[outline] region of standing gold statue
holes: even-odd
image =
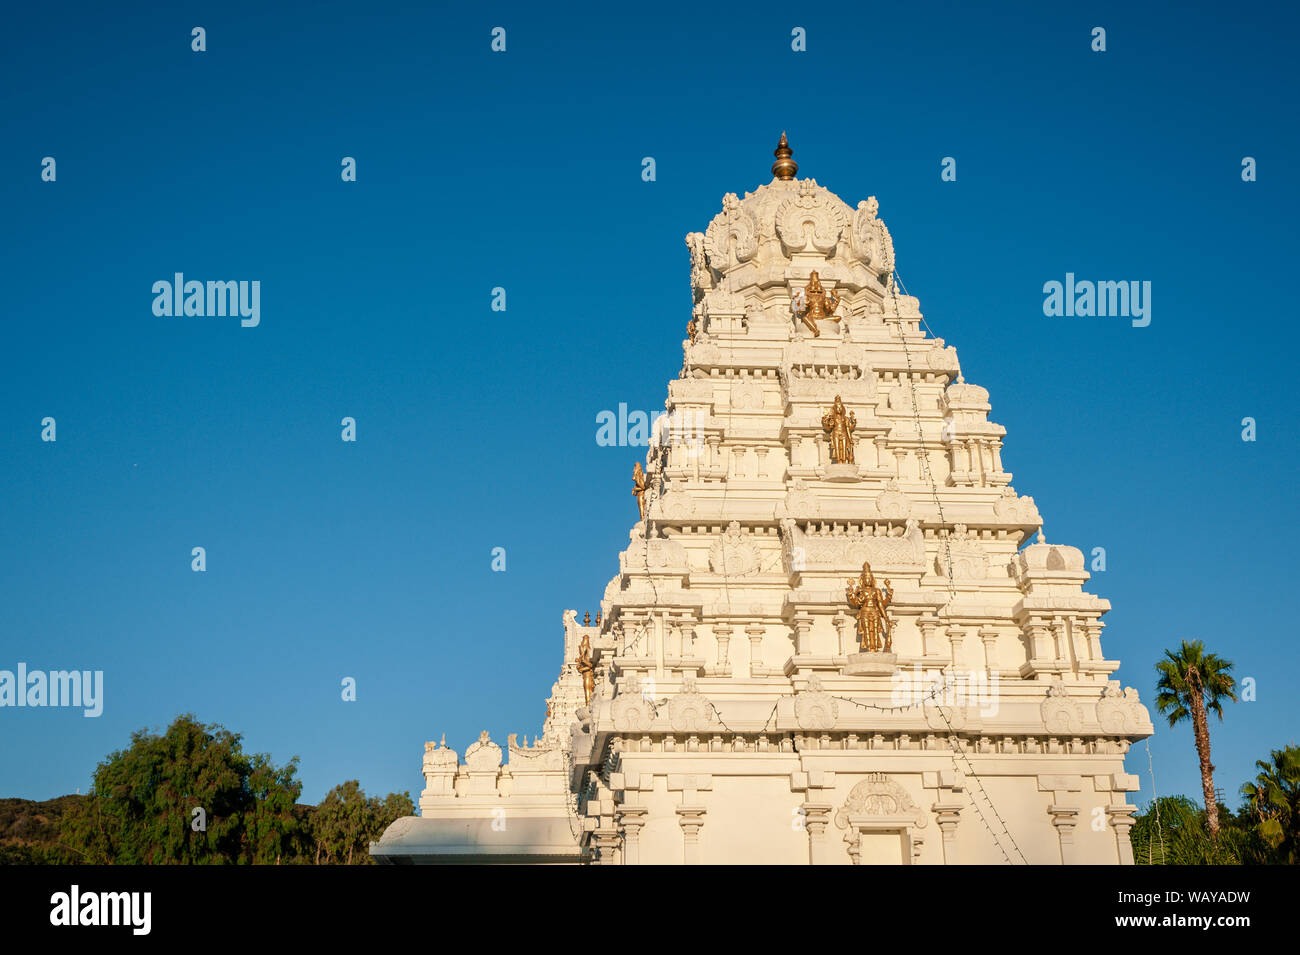
[[[856,427],[856,416],[854,412],[845,413],[845,408],[839,394],[834,399],[833,408],[822,417],[823,429],[830,434],[830,451],[832,462],[839,464],[854,464],[854,445],[852,434]]]
[[[589,638],[585,633],[580,644],[576,667],[583,681],[584,698],[585,704],[589,707],[595,686],[594,665],[591,659],[591,650]]]
[[[892,601],[893,592],[890,581],[886,578],[883,588],[878,588],[868,562],[864,562],[860,578],[856,581],[849,579],[846,589],[846,597],[851,608],[856,609],[856,624],[861,650],[867,652],[891,652],[892,642],[892,628],[886,612]]]
[[[809,283],[803,291],[803,302],[798,315],[815,337],[819,337],[818,320],[828,320],[838,322],[839,318],[834,315],[841,301],[833,290],[828,296],[821,285],[817,271],[813,270],[810,276]]]
[[[697,319],[693,318],[688,321],[687,332],[690,342],[694,343],[696,341],[698,334],[698,323]]]
[[[644,497],[647,489],[647,483],[646,476],[639,461],[634,463],[633,479],[634,485],[632,493],[637,499],[641,521],[645,521],[645,501]]]

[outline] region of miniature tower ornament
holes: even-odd
[[[647,483],[646,476],[640,462],[639,461],[634,463],[633,480],[634,485],[632,493],[637,499],[641,521],[645,521],[645,495],[647,488]]]
[[[807,287],[796,296],[795,307],[796,313],[817,338],[820,334],[817,322],[823,320],[838,322],[840,319],[834,314],[841,301],[834,291],[827,294],[820,282],[818,273],[815,269],[811,273]]]
[[[845,413],[845,407],[840,396],[836,394],[832,409],[822,417],[823,429],[830,434],[830,451],[832,462],[838,464],[854,464],[854,445],[852,434],[856,427],[856,416],[854,412]]]
[[[856,625],[862,652],[879,652],[890,653],[892,649],[892,628],[886,612],[892,601],[893,592],[889,579],[884,580],[884,588],[878,588],[868,562],[864,562],[861,574],[857,581],[849,579],[846,589],[846,597],[850,607],[856,610]]]
[[[774,154],[776,158],[771,170],[775,178],[779,180],[793,180],[798,170],[798,165],[792,158],[792,150],[788,143],[786,133],[783,131]]]

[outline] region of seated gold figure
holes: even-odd
[[[804,290],[804,302],[799,316],[815,337],[820,334],[817,322],[821,320],[840,321],[834,314],[841,301],[834,291],[827,294],[820,282],[818,272],[814,270],[810,276],[809,283]]]

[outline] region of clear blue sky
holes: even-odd
[[[300,759],[306,800],[351,777],[370,791],[419,790],[423,742],[443,734],[461,752],[481,731],[537,733],[560,660],[562,609],[594,610],[636,514],[627,474],[641,449],[598,447],[594,417],[605,408],[661,409],[690,306],[684,233],[705,228],[724,195],[768,182],[774,140],[786,128],[802,170],[852,203],[874,194],[895,239],[900,273],[935,331],[957,347],[967,379],[989,388],[1016,488],[1040,505],[1049,541],[1108,550],[1108,568],[1088,588],[1113,602],[1103,645],[1149,704],[1162,648],[1196,636],[1258,681],[1258,702],[1232,706],[1212,729],[1217,778],[1233,804],[1256,759],[1296,738],[1297,428],[1289,377],[1297,252],[1295,8],[1166,5],[776,4],[590,6],[329,4],[111,5],[82,3],[15,6],[0,37],[0,165],[5,313],[0,333],[0,667],[104,669],[105,712],[0,709],[0,795],[44,798],[87,787],[95,764],[142,726],[162,726],[184,710],[244,733],[247,748]],[[262,322],[153,316],[151,285],[179,271],[191,278],[260,280]],[[1152,281],[1152,322],[1044,317],[1042,285],[1065,276]],[[1190,731],[1161,729],[1150,743],[1161,793],[1200,791]],[[1128,763],[1151,796],[1144,749]],[[39,441],[42,417],[57,418],[57,444]],[[358,182],[340,181],[341,157],[357,158]],[[339,440],[343,415],[358,420],[356,444]],[[207,573],[190,571],[191,547],[207,548]],[[507,548],[507,573],[490,572],[492,547]],[[943,156],[958,159],[958,181],[940,182]],[[1242,156],[1258,159],[1258,182],[1241,181]],[[507,28],[507,52],[490,52],[492,27]],[[1090,51],[1092,27],[1106,27],[1108,52]],[[790,51],[794,26],[807,28],[808,52]],[[43,156],[56,157],[57,182],[39,180]],[[358,702],[340,701],[344,676],[358,680]],[[190,51],[194,25],[207,28],[207,52]],[[1258,419],[1258,441],[1240,440],[1244,416]],[[494,286],[507,289],[507,312],[489,310]],[[641,181],[644,156],[657,159],[657,182]]]

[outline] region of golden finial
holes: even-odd
[[[598,610],[595,622],[596,626],[600,626],[602,618],[602,612],[599,608]]]
[[[798,170],[798,165],[792,158],[792,151],[788,143],[786,134],[784,130],[774,154],[777,160],[772,166],[771,172],[778,180],[793,180]]]
[[[584,620],[583,622],[584,626],[591,626],[591,618],[590,613],[591,612],[587,611],[584,616]]]

